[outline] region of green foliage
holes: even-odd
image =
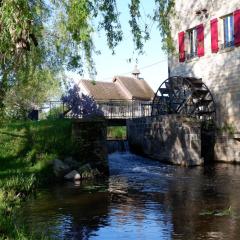
[[[171,28],[170,17],[174,14],[174,10],[175,0],[155,0],[156,4],[156,8],[155,12],[154,19],[158,23],[158,27],[162,37],[163,49],[167,51],[168,52],[173,52],[175,49],[172,38],[171,33]]]
[[[26,119],[29,112],[33,109],[38,109],[45,102],[49,100],[54,96],[60,95],[61,89],[60,82],[54,72],[49,69],[36,67],[32,64],[29,64],[28,68],[28,72],[21,68],[17,71],[16,76],[16,82],[6,93],[5,98],[3,102],[5,107],[5,113],[7,118],[16,119]]]
[[[231,137],[236,131],[236,126],[235,128],[234,124],[231,124],[225,123],[222,127],[218,128],[218,131],[223,134],[225,133],[230,135]]]
[[[38,46],[42,51],[47,46],[49,41],[54,44],[51,47],[50,52],[59,62],[68,64],[69,68],[82,68],[84,61],[88,65],[90,72],[93,68],[92,54],[95,50],[92,38],[93,33],[103,30],[105,31],[109,48],[113,50],[123,38],[123,34],[119,17],[120,13],[118,12],[116,0],[67,0],[57,1],[53,0],[49,1],[35,0],[36,1],[20,0],[2,0],[0,6],[1,10],[0,19],[1,25],[0,48],[2,59],[3,67],[6,68],[6,63],[11,62],[16,67],[21,62],[27,50],[31,50],[33,46]],[[142,52],[143,48],[143,42],[149,39],[150,30],[148,23],[140,24],[141,14],[140,7],[145,4],[140,0],[131,0],[129,6],[130,18],[129,22],[133,36],[136,49]],[[174,0],[155,0],[155,9],[153,9],[153,15],[148,17],[157,23],[167,49],[171,49],[170,38],[170,28],[169,17],[173,12]]]
[[[114,0],[107,0],[103,1],[100,1],[99,10],[100,10],[102,15],[102,19],[100,22],[99,26],[105,30],[107,38],[107,42],[109,47],[113,52],[114,54],[114,49],[123,38],[123,34],[121,29],[121,25],[119,21],[119,14],[117,10],[116,1]]]
[[[57,106],[50,109],[52,110],[49,110],[46,114],[45,112],[45,117],[43,117],[44,120],[44,118],[48,119],[52,119],[61,118],[59,117],[63,116],[63,114],[65,110],[61,104],[60,106]]]
[[[46,9],[43,1],[39,0],[34,1],[22,0],[2,0],[0,5],[1,11],[0,16],[1,28],[0,43],[1,61],[5,63],[9,61],[16,65],[20,62],[24,50],[29,50],[32,44],[37,44],[35,41],[41,31],[42,27],[42,23],[45,17]]]
[[[235,215],[235,214],[232,209],[231,206],[229,208],[221,210],[208,210],[204,211],[199,214],[201,216],[215,216],[220,217],[227,216],[231,216],[231,217]]]
[[[117,126],[115,127],[108,127],[107,130],[107,138],[110,139],[126,139],[127,137],[127,128],[122,126]]]
[[[71,142],[71,120],[61,119],[63,120],[48,120],[37,122],[22,122],[10,123],[2,125],[0,129],[0,166],[1,164],[0,173],[0,239],[28,239],[30,238],[26,233],[25,229],[20,229],[15,225],[13,216],[22,199],[26,197],[43,181],[50,181],[49,174],[52,159],[56,157],[69,155],[72,149]]]

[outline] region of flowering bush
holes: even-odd
[[[75,84],[72,88],[70,88],[65,96],[62,96],[61,100],[62,100],[65,105],[68,109],[64,114],[70,113],[71,116],[75,118],[83,117],[83,118],[91,116],[103,116],[103,112],[99,109],[96,103],[93,98],[80,92],[80,88]]]

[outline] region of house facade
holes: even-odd
[[[169,56],[169,76],[181,76],[201,78],[204,83],[208,86],[214,97],[216,103],[217,117],[217,122],[220,127],[230,126],[236,132],[240,132],[240,0],[233,0],[229,1],[225,0],[175,0],[175,13],[171,20],[172,36],[176,49],[176,53]]]
[[[79,85],[80,88],[83,93],[93,97],[99,107],[104,113],[105,117],[112,118],[131,118],[145,116],[149,116],[151,113],[151,103],[154,96],[154,92],[144,79],[138,77],[139,73],[138,73],[132,77],[120,76],[115,76],[111,82],[94,81],[86,80],[80,80]]]

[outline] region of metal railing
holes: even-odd
[[[111,119],[125,119],[138,118],[148,116],[152,115],[151,114],[152,106],[152,102],[148,101],[131,100],[127,101],[119,100],[112,100],[108,101],[97,101],[97,104],[99,108],[103,113],[106,118]]]
[[[108,100],[110,101],[103,100],[99,100],[101,101],[96,101],[98,108],[102,111],[104,116],[108,119],[127,119],[138,118],[142,117],[151,116],[152,107],[152,103],[151,101],[129,100]],[[49,101],[44,104],[39,110],[40,110],[40,119],[42,119],[50,117],[57,117],[61,116],[62,118],[64,114],[67,110],[66,106],[64,105],[62,101]],[[71,112],[68,113],[70,114],[65,115],[66,118],[71,117]]]

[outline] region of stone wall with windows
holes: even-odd
[[[175,11],[175,16],[171,19],[172,35],[177,52],[169,57],[169,68],[170,76],[188,76],[202,78],[204,83],[208,86],[211,92],[213,93],[217,108],[217,121],[219,126],[222,127],[229,125],[235,129],[235,132],[240,132],[240,46],[234,46],[234,36],[235,38],[234,28],[240,33],[240,19],[239,25],[234,26],[233,13],[240,8],[240,4],[239,0],[211,0],[176,0]],[[204,38],[201,45],[204,49],[200,57],[197,52],[198,40],[195,29],[201,25],[203,26]],[[180,32],[184,32],[184,55],[180,62],[179,35]],[[216,42],[218,49],[213,52],[212,39],[213,34],[217,35]],[[211,31],[211,20],[217,20],[217,31]]]

